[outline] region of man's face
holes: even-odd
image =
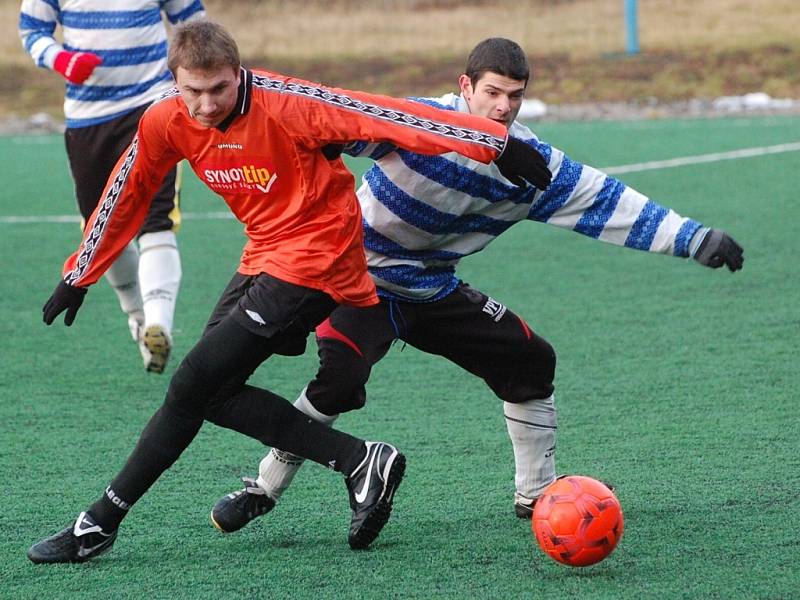
[[[218,126],[232,111],[237,101],[239,80],[239,71],[227,66],[216,69],[208,70],[195,70],[178,67],[175,74],[177,87],[188,109],[190,116],[203,126],[209,128]]]
[[[459,82],[461,92],[467,103],[471,114],[479,116],[487,117],[503,124],[508,128],[515,119],[521,107],[527,82],[513,79],[491,72],[485,72],[474,85],[467,75],[461,75]]]

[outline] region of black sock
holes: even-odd
[[[196,435],[202,424],[202,419],[180,412],[165,403],[153,416],[143,431],[137,444],[125,465],[108,487],[103,495],[88,510],[104,531],[112,531],[116,529],[131,507],[142,496],[164,471],[171,466]]]
[[[364,441],[321,424],[299,411],[285,399],[269,391],[251,386],[245,386],[223,402],[216,403],[212,414],[207,415],[207,419],[218,425],[243,433],[260,441],[265,444],[308,459],[333,469],[348,476],[365,455]]]

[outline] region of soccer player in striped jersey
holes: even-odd
[[[128,511],[190,444],[206,420],[315,461],[345,475],[352,513],[348,544],[363,549],[375,539],[389,518],[394,494],[404,474],[405,458],[391,444],[361,440],[319,424],[270,391],[245,384],[253,371],[273,354],[302,354],[307,336],[339,304],[368,307],[378,303],[374,284],[368,273],[354,179],[341,160],[323,152],[323,147],[359,138],[388,143],[417,152],[458,152],[480,162],[494,162],[508,178],[546,188],[552,176],[543,157],[534,148],[508,136],[506,127],[485,118],[442,110],[411,101],[327,87],[271,72],[241,68],[237,44],[221,26],[202,20],[176,26],[167,60],[177,86],[144,111],[132,144],[120,158],[106,186],[102,200],[89,219],[81,245],[65,263],[59,283],[43,308],[43,321],[49,325],[63,312],[65,325],[71,325],[86,293],[135,235],[144,219],[153,194],[168,170],[185,157],[199,178],[223,199],[243,225],[247,240],[238,268],[213,311],[203,335],[181,363],[170,381],[165,400],[146,426],[128,461],[99,498],[66,529],[31,546],[27,556],[36,563],[82,562],[109,550]]]
[[[331,426],[338,414],[365,406],[365,386],[371,369],[398,339],[423,351],[446,358],[482,379],[503,403],[506,425],[512,442],[516,463],[514,509],[519,518],[530,518],[536,498],[555,479],[556,415],[553,381],[557,356],[550,344],[502,302],[458,280],[455,270],[461,258],[480,251],[515,223],[526,220],[542,222],[623,247],[679,257],[690,257],[712,269],[725,265],[733,272],[743,267],[742,249],[727,234],[675,213],[614,178],[570,158],[535,135],[529,128],[516,120],[529,79],[529,65],[524,51],[513,41],[493,37],[478,44],[468,57],[465,73],[459,79],[460,93],[418,101],[443,109],[489,117],[508,128],[510,135],[525,141],[546,157],[554,179],[545,190],[512,185],[492,164],[486,165],[453,153],[429,157],[384,143],[357,142],[344,147],[347,153],[376,160],[357,192],[362,209],[364,236],[369,271],[377,287],[380,304],[365,308],[340,306],[316,330],[320,362],[318,373],[302,392],[294,406],[320,422]],[[221,498],[212,510],[212,521],[224,532],[235,531],[273,507],[301,465],[303,460],[274,448],[261,462],[258,479],[245,478],[245,488]]]
[[[78,205],[84,225],[97,205],[109,176],[118,158],[131,142],[139,120],[146,107],[174,84],[167,66],[167,33],[161,14],[173,24],[202,17],[204,12],[201,0],[22,0],[18,29],[23,45],[38,66],[58,72],[66,81],[64,109],[66,119],[65,142]],[[179,197],[180,185],[178,169],[171,169],[156,192],[151,210],[139,233],[138,245],[132,241],[106,273],[106,278],[113,287],[148,372],[163,373],[171,348],[175,305],[181,277],[181,266],[175,233],[180,224]],[[53,34],[60,23],[63,43],[58,43]]]

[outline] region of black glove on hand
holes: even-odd
[[[543,156],[530,145],[509,135],[503,151],[494,161],[503,176],[517,186],[522,187],[529,183],[541,190],[545,190],[552,180],[552,174]]]
[[[72,286],[61,280],[56,287],[53,293],[43,307],[43,320],[45,324],[51,325],[56,317],[65,310],[67,311],[65,317],[64,322],[66,326],[71,326],[87,292],[86,288]]]
[[[723,231],[716,229],[711,229],[706,235],[694,255],[694,259],[701,264],[716,269],[725,264],[732,273],[742,268],[744,259],[742,247],[732,238]]]

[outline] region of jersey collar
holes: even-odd
[[[249,110],[251,102],[253,73],[250,70],[240,67],[240,81],[238,89],[237,100],[236,104],[231,112],[216,128],[223,133],[230,127],[237,117],[247,114]]]

